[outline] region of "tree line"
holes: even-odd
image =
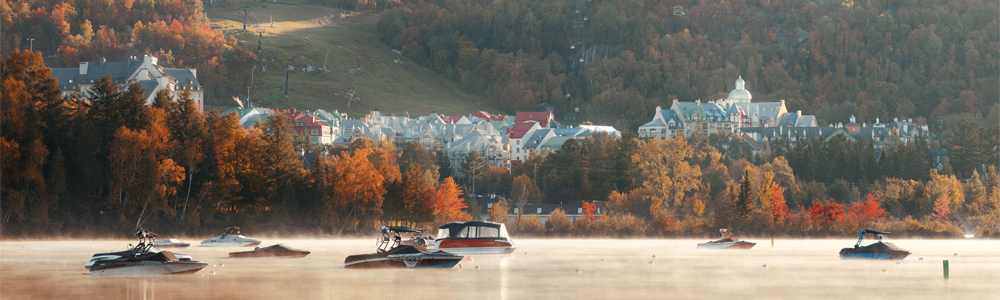
[[[543,226],[549,234],[696,234],[710,232],[716,227],[733,227],[745,232],[823,235],[850,233],[862,226],[880,224],[915,234],[951,234],[975,230],[981,235],[997,235],[992,225],[1000,221],[1000,193],[994,157],[987,156],[988,170],[981,175],[972,167],[971,177],[958,177],[948,169],[931,168],[928,146],[919,139],[911,144],[891,143],[878,152],[864,138],[853,142],[840,137],[803,142],[789,148],[779,147],[751,155],[740,151],[736,138],[727,145],[716,136],[640,141],[631,130],[621,136],[598,133],[582,140],[570,139],[547,157],[535,156],[507,170],[487,165],[475,151],[456,167],[466,178],[456,183],[447,154],[427,151],[413,142],[399,149],[389,140],[358,139],[345,148],[310,145],[307,136],[296,136],[284,114],[276,114],[249,128],[243,128],[236,114],[202,113],[186,93],[173,100],[167,91],[158,93],[152,106],[144,105],[144,89],[134,82],[122,87],[105,77],[85,94],[63,98],[39,52],[16,51],[3,59],[0,105],[3,162],[0,183],[0,226],[6,235],[65,234],[112,235],[142,227],[170,233],[205,234],[231,225],[279,233],[345,233],[363,231],[388,222],[425,226],[473,218],[483,210],[469,195],[498,194],[509,200],[488,211],[492,218],[499,221],[513,204],[608,200],[608,211],[563,227],[561,221]],[[978,134],[988,134],[967,120],[956,130],[954,143],[974,156],[990,152]],[[536,233],[518,220],[514,230]]]
[[[9,235],[76,234],[114,236],[143,227],[166,233],[205,234],[232,225],[276,233],[327,232],[339,233],[366,230],[386,222],[441,224],[448,221],[471,219],[462,196],[462,189],[449,176],[439,177],[435,154],[410,145],[401,154],[391,142],[359,139],[347,147],[329,149],[307,162],[298,151],[308,148],[309,138],[295,135],[286,115],[276,114],[246,130],[236,114],[221,115],[214,111],[202,113],[186,92],[174,100],[166,90],[156,94],[154,103],[147,107],[142,86],[134,82],[122,87],[104,77],[90,91],[64,99],[40,53],[16,50],[3,60],[2,69],[2,180],[0,188],[0,233]]]
[[[748,233],[775,233],[800,235],[848,234],[867,226],[879,225],[910,234],[955,236],[964,231],[991,236],[999,234],[994,225],[1000,220],[1000,200],[995,153],[987,158],[990,162],[982,175],[974,168],[969,169],[970,177],[957,177],[947,167],[940,171],[932,166],[929,148],[922,138],[907,144],[893,141],[880,151],[875,151],[872,143],[862,138],[853,142],[842,136],[827,140],[820,138],[786,148],[778,141],[761,153],[742,156],[735,151],[738,141],[725,149],[714,136],[641,141],[629,132],[622,137],[599,132],[581,141],[569,140],[558,150],[544,158],[536,156],[512,168],[509,177],[496,177],[486,170],[478,180],[501,182],[479,187],[476,192],[507,195],[508,206],[526,203],[562,203],[575,200],[608,201],[608,213],[597,223],[582,223],[565,230],[547,231],[529,226],[526,232],[548,234],[573,232],[577,234],[636,234],[616,224],[640,224],[642,234],[659,233],[686,234],[712,232],[715,227],[734,227]],[[501,220],[501,215],[491,213],[492,219]],[[975,130],[975,124],[964,125]],[[970,149],[977,146],[962,144]]]

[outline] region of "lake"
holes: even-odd
[[[686,239],[515,239],[516,253],[508,255],[474,255],[453,269],[405,270],[356,270],[339,268],[347,255],[374,252],[375,239],[264,239],[264,245],[280,243],[313,252],[303,259],[228,259],[228,252],[247,251],[253,248],[210,248],[194,246],[201,240],[181,239],[193,246],[175,251],[209,263],[209,267],[192,275],[123,276],[89,276],[83,266],[95,252],[122,251],[131,240],[0,241],[0,299],[425,299],[859,299],[1000,299],[1000,240],[896,240],[887,235],[887,240],[914,253],[901,262],[841,260],[838,255],[840,248],[853,246],[857,239],[777,239],[772,249],[770,239],[746,239],[759,243],[751,250],[696,250],[696,244],[707,241]],[[950,280],[943,280],[942,260],[950,260]]]

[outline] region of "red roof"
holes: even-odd
[[[516,112],[515,122],[520,123],[527,121],[537,121],[542,128],[548,128],[549,122],[554,119],[552,112]]]
[[[304,115],[295,119],[295,122],[300,122],[304,123],[304,126],[329,126],[324,122],[317,119],[314,116],[310,115]]]
[[[500,121],[505,119],[504,116],[500,115],[493,115],[485,111],[479,111],[472,115],[473,117],[477,117],[485,119],[492,121]]]
[[[455,124],[463,118],[463,116],[459,115],[457,116],[442,116],[440,117],[445,124]]]
[[[508,134],[509,138],[513,139],[517,139],[522,138],[535,124],[539,124],[537,122],[530,121],[526,122],[521,122],[515,125],[508,128]]]

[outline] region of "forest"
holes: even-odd
[[[914,236],[956,236],[966,232],[997,237],[1000,233],[994,224],[1000,222],[1000,182],[993,162],[982,176],[973,166],[969,180],[931,168],[928,146],[922,142],[904,144],[891,140],[879,160],[870,142],[833,138],[752,155],[726,149],[716,136],[642,141],[628,131],[621,137],[600,132],[580,141],[572,139],[547,157],[536,156],[508,170],[485,166],[483,158],[472,153],[457,167],[470,176],[458,184],[450,175],[452,168],[445,154],[430,152],[413,143],[398,149],[391,141],[356,140],[347,147],[321,148],[315,159],[307,162],[298,150],[316,149],[305,136],[296,136],[282,113],[244,130],[235,114],[202,113],[186,93],[174,100],[167,92],[158,93],[152,106],[143,105],[143,88],[136,83],[121,87],[106,77],[85,94],[63,99],[39,52],[16,51],[3,59],[0,102],[2,153],[0,234],[11,236],[63,235],[112,236],[142,227],[165,233],[200,235],[233,225],[274,234],[359,234],[383,223],[399,223],[431,227],[451,220],[469,220],[482,209],[468,195],[498,194],[510,199],[488,211],[491,220],[508,221],[506,206],[579,200],[589,201],[588,217],[570,224],[561,211],[542,227],[537,215],[517,219],[512,231],[525,234],[609,236],[636,235],[690,236],[712,232],[718,227],[731,227],[745,233],[815,236],[850,234],[868,225]],[[981,155],[994,147],[984,142],[991,133],[964,119],[953,143]],[[607,212],[595,215],[593,201],[607,201]]]
[[[631,130],[648,121],[656,106],[668,106],[672,98],[684,101],[723,99],[737,77],[742,76],[757,102],[786,100],[788,110],[817,115],[822,125],[846,122],[851,114],[858,116],[858,123],[899,118],[937,126],[955,125],[957,117],[973,120],[985,127],[987,115],[1000,98],[1000,11],[996,2],[977,0],[808,1],[798,0],[672,1],[573,0],[541,1],[515,0],[485,1],[425,0],[405,1],[382,12],[376,33],[381,41],[427,67],[460,81],[464,90],[481,95],[489,103],[523,112],[550,106],[558,118],[579,108],[579,118]],[[1000,124],[1000,116],[993,116],[987,124]]]

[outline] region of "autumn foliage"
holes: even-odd
[[[447,177],[441,184],[430,199],[431,203],[432,212],[435,224],[443,224],[452,221],[466,221],[471,219],[471,216],[463,210],[468,207],[460,197],[461,190],[451,177]]]

